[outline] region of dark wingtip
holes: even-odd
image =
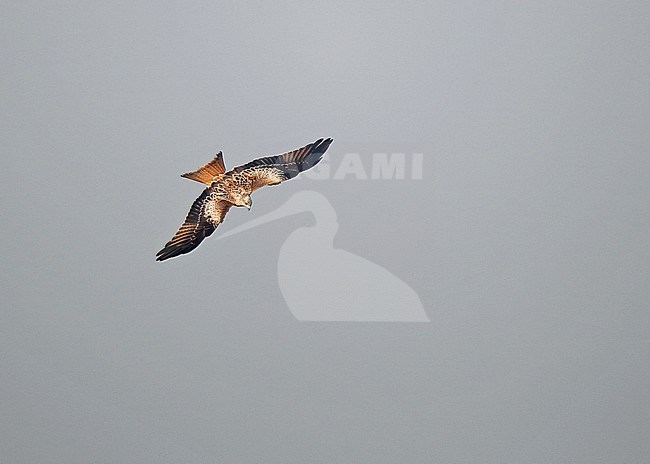
[[[303,171],[311,168],[320,162],[323,156],[329,147],[333,140],[332,138],[320,138],[311,144],[310,151],[302,161],[299,170]]]
[[[163,261],[183,254],[182,248],[168,244],[156,254],[156,261]]]
[[[180,255],[184,253],[180,252],[180,253],[176,250],[171,250],[163,249],[158,253],[156,257],[156,261],[164,261],[166,260]]]
[[[320,138],[313,143],[312,152],[322,154],[326,152],[333,140],[332,138]]]
[[[156,254],[156,261],[162,261],[179,256],[193,250],[193,249],[197,247],[185,247],[174,245],[167,245],[161,250]]]
[[[163,261],[171,257],[169,254],[168,250],[165,248],[161,250],[156,254],[156,261]]]

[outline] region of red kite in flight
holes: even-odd
[[[195,171],[182,174],[183,177],[209,185],[194,202],[185,220],[173,237],[157,254],[156,260],[161,261],[187,253],[193,250],[207,237],[211,235],[224,218],[231,206],[242,206],[250,209],[252,204],[250,196],[255,190],[267,185],[276,185],[297,175],[301,172],[309,169],[318,163],[332,142],[332,138],[322,139],[322,138],[303,147],[283,154],[259,158],[226,172],[221,151],[210,161]]]

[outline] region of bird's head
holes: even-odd
[[[250,195],[245,193],[240,193],[238,192],[231,195],[232,199],[232,203],[236,206],[241,207],[245,207],[250,210],[252,205],[252,201]]]
[[[244,197],[244,205],[249,211],[252,205],[252,200],[249,194]]]

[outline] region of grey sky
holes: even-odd
[[[647,463],[650,408],[650,339],[649,147],[650,8],[646,2],[302,2],[8,2],[0,8],[2,119],[2,242],[0,337],[0,463],[396,463]],[[431,324],[298,322],[285,305],[276,276],[278,253],[289,233],[313,220],[306,214],[292,216],[223,240],[206,240],[194,253],[160,264],[153,257],[179,225],[202,187],[179,177],[223,149],[226,166],[301,146],[320,137],[334,137],[326,158],[333,166],[347,153],[358,153],[368,162],[374,153],[424,153],[423,180],[298,180],[256,192],[252,211],[233,209],[215,235],[274,210],[303,188],[320,192],[336,210],[339,226],[335,246],[378,263],[417,291]]]

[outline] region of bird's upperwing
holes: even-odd
[[[213,179],[225,173],[225,165],[224,165],[222,152],[218,152],[212,160],[200,167],[194,171],[181,174],[181,177],[187,178],[208,185],[212,183]]]
[[[322,138],[305,146],[292,151],[277,155],[259,158],[240,166],[236,167],[233,171],[240,173],[248,177],[252,180],[252,191],[256,190],[265,185],[275,185],[281,182],[292,178],[301,172],[311,168],[318,163],[332,142],[331,138],[324,139]]]
[[[161,261],[192,251],[201,243],[203,239],[211,235],[219,224],[221,223],[232,204],[223,200],[210,188],[206,188],[202,193],[194,202],[185,220],[171,240],[165,244],[164,248],[157,253],[156,260]]]

